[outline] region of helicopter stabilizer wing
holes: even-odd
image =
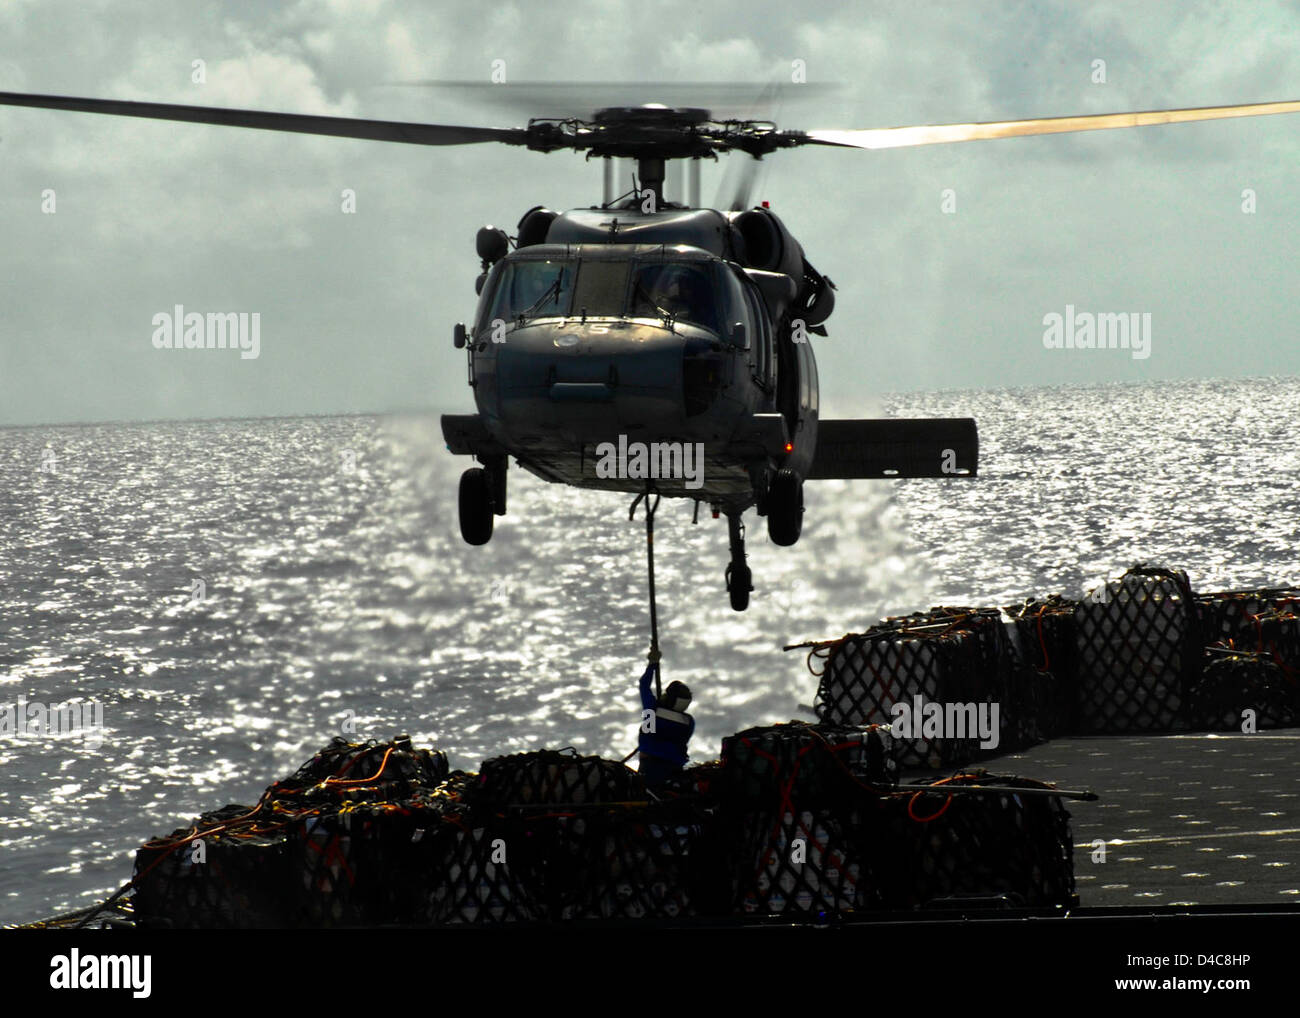
[[[915,478],[974,477],[977,471],[978,435],[975,420],[968,418],[823,420],[818,423],[815,457],[807,479]]]

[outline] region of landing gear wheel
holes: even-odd
[[[459,486],[459,521],[463,539],[470,545],[483,545],[489,541],[493,532],[494,505],[492,495],[492,479],[484,468],[470,468],[462,474]]]
[[[752,589],[752,575],[748,565],[731,563],[727,568],[725,574],[725,580],[730,599],[731,608],[738,612],[746,611],[749,603],[749,596]]]
[[[796,543],[801,533],[803,510],[802,482],[796,473],[789,469],[781,469],[770,485],[767,497],[767,515],[769,536],[773,543],[780,546],[790,546]]]
[[[730,548],[730,561],[725,572],[725,581],[733,610],[740,612],[746,610],[752,588],[752,573],[746,563],[744,534],[745,528],[739,512],[729,512],[727,516]]]

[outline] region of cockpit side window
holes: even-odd
[[[507,266],[505,262],[499,262],[491,268],[477,301],[474,322],[474,335],[487,326],[491,318],[490,311],[495,302],[499,278]]]
[[[629,304],[631,317],[660,317],[664,315],[719,333],[720,329],[711,276],[707,265],[677,262],[639,264],[633,274]]]
[[[522,316],[563,316],[569,313],[576,267],[570,261],[522,259],[505,264],[487,318],[488,322],[497,319],[508,321]]]

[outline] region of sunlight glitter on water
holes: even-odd
[[[512,468],[511,509],[486,547],[463,544],[455,520],[458,461],[445,451],[436,418],[342,417],[0,430],[0,581],[0,702],[99,697],[107,706],[104,744],[95,752],[75,741],[0,741],[3,922],[27,919],[94,902],[129,879],[129,853],[144,840],[225,802],[249,803],[353,720],[362,739],[404,732],[442,747],[459,768],[501,753],[565,744],[619,758],[635,744],[636,686],[647,650],[644,535],[620,496],[551,486]],[[783,644],[859,631],[880,617],[941,604],[1009,604],[1029,594],[1079,594],[1142,559],[1185,567],[1201,589],[1227,589],[1299,580],[1294,415],[1300,382],[1260,380],[918,394],[889,400],[887,411],[900,416],[976,416],[981,426],[982,472],[977,481],[812,482],[803,536],[794,549],[770,545],[761,522],[749,514],[749,548],[756,588],[748,613],[731,612],[722,584],[727,534],[721,520],[691,525],[689,503],[664,503],[657,520],[656,551],[665,676],[693,686],[697,724],[693,759],[715,756],[721,738],[744,727],[797,717],[816,689],[801,652],[781,653]],[[47,445],[60,455],[54,474],[37,469]],[[338,450],[356,450],[356,470],[345,471]]]

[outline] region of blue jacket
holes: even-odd
[[[640,693],[643,709],[654,711],[655,729],[653,733],[642,730],[639,736],[639,751],[664,760],[678,766],[685,766],[688,759],[686,748],[694,729],[694,719],[689,714],[673,711],[658,705],[652,687],[656,667],[651,663],[647,668],[640,681]]]

